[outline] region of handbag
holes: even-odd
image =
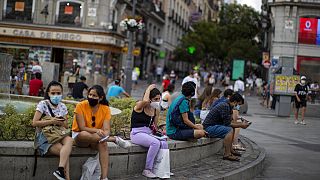
[[[68,81],[68,83],[76,83],[76,76],[69,76]]]
[[[48,143],[53,144],[60,141],[60,140],[69,135],[70,135],[70,129],[65,128],[65,127],[54,125],[49,125],[42,128],[42,131],[44,135],[48,141]],[[53,114],[51,107],[48,105],[47,101],[46,104],[51,115],[52,116],[45,116],[40,119],[45,121],[47,120],[51,120],[55,117],[54,112]]]
[[[162,178],[170,178],[170,154],[169,149],[160,149],[155,159],[153,168],[153,172],[157,177]]]

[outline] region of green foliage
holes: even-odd
[[[74,116],[74,110],[76,105],[74,104],[65,104],[67,108],[68,112],[68,118],[67,116],[68,122],[68,124],[71,129],[72,125],[72,124]]]
[[[0,115],[0,140],[33,140],[35,130],[32,126],[32,119],[33,119],[36,107],[32,106],[28,107],[23,113],[18,113],[15,107],[11,104],[7,104],[3,111],[4,115]],[[129,137],[130,130],[130,126],[131,114],[134,106],[136,102],[133,98],[125,98],[121,99],[113,98],[110,101],[110,106],[120,109],[122,113],[112,116],[112,123],[111,130],[112,134],[120,135],[120,134],[126,137]],[[73,120],[75,105],[73,104],[66,104],[68,111],[68,123],[70,128],[71,128]]]
[[[27,109],[26,109],[24,113],[19,114],[13,105],[9,104],[5,105],[4,113],[5,114],[0,117],[0,140],[32,140],[33,138],[34,133],[34,129],[31,124],[31,121],[33,117],[35,111],[35,107],[33,106],[32,106]]]
[[[111,98],[109,102],[110,102],[110,106],[116,108],[120,109],[122,111],[121,113],[117,115],[113,115],[111,119],[112,124],[111,127],[111,134],[116,135],[121,135],[125,137],[125,138],[129,138],[130,130],[130,126],[132,110],[136,103],[136,100],[132,98],[120,98],[122,99],[116,98]]]
[[[174,53],[174,60],[179,61],[186,61],[195,64],[200,62],[198,61],[209,64],[212,60],[229,61],[235,58],[247,60],[254,62],[260,61],[261,57],[261,44],[259,44],[259,37],[261,37],[260,16],[254,9],[245,5],[233,4],[227,5],[226,4],[222,9],[220,13],[220,19],[219,23],[209,22],[199,22],[193,26],[194,31],[188,32],[181,40],[181,44],[176,49]],[[188,53],[188,47],[196,47],[195,53]]]

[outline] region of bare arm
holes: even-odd
[[[135,107],[134,108],[135,111],[137,112],[141,112],[145,106],[148,106],[146,105],[150,104],[150,98],[149,100],[150,92],[151,90],[155,88],[155,85],[153,84],[151,85],[150,85],[147,89],[145,93],[142,101],[139,101],[137,102]]]
[[[96,133],[100,130],[99,129],[95,128],[90,128],[85,126],[85,122],[84,118],[82,114],[76,114],[76,121],[81,132],[82,131],[86,131],[92,133]]]
[[[298,96],[297,92],[295,92],[295,96],[298,102],[300,102],[301,101],[299,97]]]
[[[158,110],[155,111],[154,123],[158,130],[157,124],[158,126],[159,113],[161,112]]]
[[[40,127],[40,128],[45,126],[52,125],[57,125],[61,126],[64,125],[64,122],[57,119],[58,118],[54,118],[51,120],[41,121],[40,118],[41,120],[42,113],[40,111],[36,111],[34,117],[33,116],[32,126],[35,127]]]
[[[130,96],[127,92],[123,92],[123,93],[126,97],[130,97]]]
[[[188,113],[183,113],[182,116],[183,122],[190,127],[194,129],[197,129],[197,126],[190,121],[188,117]]]
[[[109,136],[111,131],[111,123],[110,122],[112,121],[108,120],[104,120],[103,126],[102,131],[103,129],[104,136]]]

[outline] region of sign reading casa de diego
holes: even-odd
[[[95,35],[94,33],[90,34],[90,32],[84,33],[71,33],[67,32],[49,31],[38,30],[22,29],[10,28],[4,27],[0,27],[0,35],[14,36],[18,37],[35,38],[54,40],[76,41],[81,42],[87,42],[98,43],[116,45],[120,45],[122,44],[121,40],[117,41],[117,38],[111,36],[105,35]]]

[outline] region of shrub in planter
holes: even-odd
[[[117,115],[113,115],[111,119],[111,134],[116,135],[120,135],[126,138],[127,139],[129,138],[130,130],[130,126],[132,110],[136,103],[136,100],[132,98],[121,98],[123,99],[115,98],[111,98],[109,102],[111,107],[117,108],[121,110],[122,111],[121,113]]]

